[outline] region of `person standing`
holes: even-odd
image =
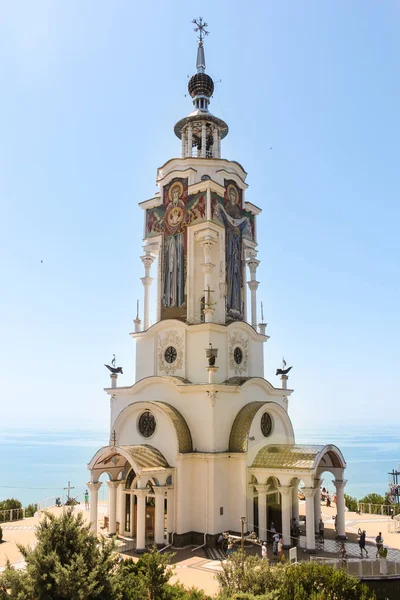
[[[265,542],[264,541],[261,547],[261,553],[262,559],[267,559],[267,543]]]
[[[89,508],[89,496],[87,488],[84,495],[85,509],[86,510],[90,509]]]
[[[273,552],[274,556],[277,556],[278,552],[278,545],[280,537],[278,533],[275,533],[273,536]]]
[[[376,535],[375,541],[376,543],[376,549],[377,547],[376,554],[376,558],[379,558],[380,554],[379,554],[380,552],[383,548],[383,541],[382,534],[380,531],[377,537]]]
[[[283,554],[283,540],[282,536],[279,536],[279,540],[277,545],[277,549],[280,562],[281,560],[282,562]]]
[[[363,551],[365,551],[367,558],[368,556],[368,551],[367,551],[365,546],[366,542],[366,531],[359,528],[358,533],[359,537],[360,535],[359,542],[359,543],[361,558],[363,558]]]
[[[320,540],[323,544],[324,542],[324,523],[322,519],[323,518],[320,518],[319,523],[319,528],[318,526],[319,532],[319,534]]]

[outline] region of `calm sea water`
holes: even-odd
[[[0,441],[0,499],[12,497],[18,498],[24,505],[41,500],[49,496],[62,496],[69,480],[74,488],[71,494],[76,495],[84,492],[89,475],[86,465],[100,447],[108,444],[108,433],[104,431],[10,430],[1,432]],[[398,428],[374,428],[369,429],[364,427],[361,431],[339,429],[322,430],[296,430],[296,443],[334,443],[341,449],[347,462],[346,477],[348,481],[346,493],[359,498],[370,492],[386,493],[388,485],[388,472],[398,467],[400,460],[400,439]],[[332,477],[328,472],[324,477],[324,483],[333,492]],[[105,499],[107,492],[106,485],[100,488],[100,499]]]

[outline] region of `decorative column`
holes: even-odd
[[[314,487],[315,491],[314,500],[314,513],[315,531],[318,532],[319,530],[319,523],[321,516],[321,494],[320,492],[321,480],[319,479],[315,480],[314,481]]]
[[[282,525],[283,545],[287,548],[291,547],[291,531],[290,526],[292,498],[292,486],[281,486],[277,488],[281,495],[281,503]]]
[[[160,487],[154,487],[155,497],[155,543],[158,545],[164,545],[164,513],[165,487],[164,486]]]
[[[306,546],[307,552],[314,554],[316,552],[315,547],[315,530],[314,507],[314,500],[315,488],[303,488],[303,492],[306,499]]]
[[[247,489],[247,523],[248,531],[253,532],[254,530],[254,483],[249,483]]]
[[[186,128],[183,128],[181,134],[182,147],[181,149],[182,157],[185,157],[186,155],[186,132],[187,132]]]
[[[206,158],[206,123],[204,122],[202,123],[201,138],[201,158]]]
[[[174,487],[170,485],[167,489],[167,531],[168,535],[173,533],[175,531],[174,520]]]
[[[144,551],[145,549],[146,515],[146,496],[149,490],[145,489],[135,489],[134,492],[137,498],[136,527],[136,551]]]
[[[266,507],[266,494],[268,487],[266,484],[256,484],[255,486],[258,492],[258,528],[259,530],[258,535],[261,540],[266,541],[267,539],[267,530]]]
[[[117,488],[120,482],[118,481],[107,481],[108,491],[108,509],[109,523],[108,532],[110,536],[116,534],[116,502]]]
[[[90,507],[89,518],[90,522],[91,530],[94,535],[97,535],[97,530],[98,508],[98,491],[102,484],[102,482],[88,482],[87,487],[89,488],[90,496]]]
[[[259,283],[256,279],[256,274],[257,268],[260,263],[260,261],[252,257],[247,262],[250,272],[250,279],[247,283],[251,292],[251,324],[256,330],[257,324],[257,302],[256,291],[258,287]]]
[[[145,276],[141,280],[144,287],[144,330],[148,330],[150,323],[150,287],[154,278],[150,277],[151,266],[156,257],[151,254],[146,252],[141,258],[145,268]]]
[[[217,126],[215,126],[213,132],[213,156],[214,158],[218,158],[218,143],[219,131]]]
[[[188,124],[187,133],[187,149],[186,156],[188,157],[192,157],[193,136],[192,126],[192,122]]]
[[[337,510],[337,517],[336,522],[337,532],[336,539],[343,540],[347,539],[345,528],[345,507],[344,490],[347,480],[333,480],[333,484],[335,485],[336,491],[337,500],[336,504]]]

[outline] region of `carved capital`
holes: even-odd
[[[252,258],[248,260],[247,264],[249,268],[251,275],[254,275],[255,277],[256,271],[257,269],[260,263],[260,262],[258,259]]]
[[[133,491],[135,495],[139,498],[146,498],[146,496],[151,492],[146,488],[141,488],[139,489],[134,489]]]
[[[215,267],[215,264],[208,262],[206,263],[202,263],[201,265],[204,273],[207,274],[211,274],[213,271]]]
[[[266,494],[269,488],[269,485],[265,484],[254,484],[254,486],[259,494]]]
[[[150,269],[151,266],[155,259],[155,256],[154,256],[150,254],[146,254],[140,257],[145,267],[145,269]]]
[[[96,491],[98,491],[102,484],[102,482],[89,482],[88,481],[87,486],[91,492]]]
[[[317,490],[314,488],[307,488],[305,487],[301,489],[306,499],[307,498],[313,498]]]
[[[112,488],[117,488],[119,486],[120,482],[121,481],[106,481],[107,485],[109,489]]]
[[[337,492],[340,490],[344,489],[347,483],[347,480],[332,480],[332,484],[333,483],[335,487]]]
[[[167,488],[164,486],[156,486],[152,489],[154,489],[155,496],[165,496],[165,495]]]
[[[248,285],[250,290],[252,291],[256,291],[259,285],[259,282],[255,280],[251,280],[247,282]]]
[[[286,496],[289,497],[292,493],[293,486],[279,486],[277,489],[282,496]]]
[[[143,286],[151,286],[153,279],[152,277],[146,276],[141,278],[141,283],[142,281]]]

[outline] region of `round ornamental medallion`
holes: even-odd
[[[140,433],[143,437],[147,438],[151,437],[154,433],[156,428],[156,423],[155,418],[150,411],[145,411],[140,415],[138,422],[138,428]]]
[[[236,346],[234,350],[234,357],[235,363],[239,365],[242,363],[243,357],[243,353],[240,347]]]
[[[172,346],[169,346],[165,351],[164,356],[167,363],[171,364],[175,361],[177,357],[177,353],[176,349]]]
[[[261,421],[261,430],[264,437],[268,437],[271,433],[272,429],[272,419],[269,413],[265,412],[262,416]]]

